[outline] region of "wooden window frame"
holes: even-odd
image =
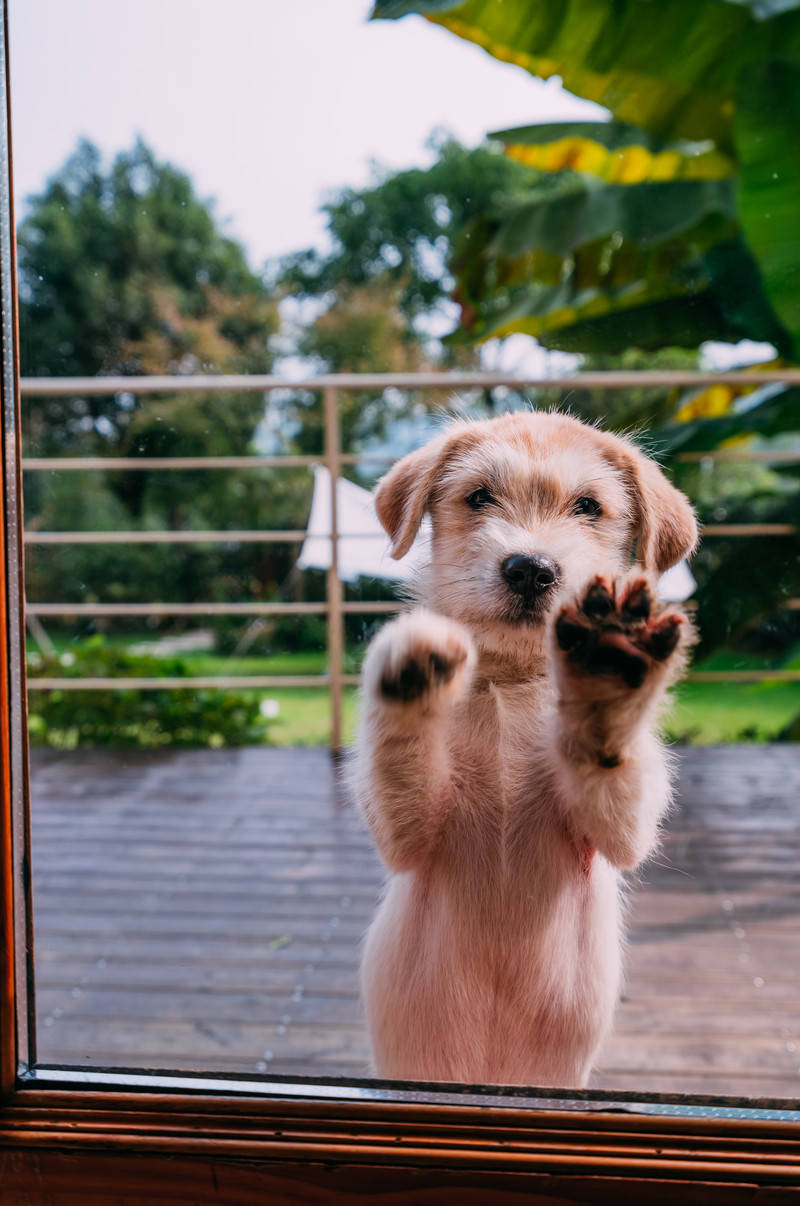
[[[32,960],[25,713],[16,287],[9,125],[6,0],[2,0],[2,111],[0,118],[0,235],[2,433],[0,555],[0,1123],[0,1199],[4,1201],[96,1204],[124,1199],[153,1202],[336,1202],[388,1196],[404,1201],[501,1201],[525,1193],[529,1202],[731,1203],[784,1201],[787,1188],[800,1186],[800,1115],[788,1103],[641,1094],[528,1090],[351,1080],[273,1079],[40,1067],[36,1064],[32,1028]]]

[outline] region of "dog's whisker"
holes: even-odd
[[[682,868],[678,867],[674,864],[670,862],[663,862],[651,857],[648,862],[653,865],[665,869],[673,871],[686,877],[686,878],[695,879],[696,877]]]

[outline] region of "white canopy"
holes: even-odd
[[[428,558],[430,533],[428,521],[424,522],[420,534],[408,554],[397,562],[390,557],[390,543],[376,515],[372,495],[369,491],[341,477],[337,484],[337,514],[339,575],[342,580],[351,582],[362,576],[397,581],[407,581]],[[329,469],[317,465],[314,469],[314,487],[307,535],[297,562],[298,569],[329,569],[331,562],[331,484]],[[683,602],[694,593],[696,583],[687,563],[684,559],[666,572],[659,581],[659,595],[665,602]]]
[[[372,495],[369,491],[343,478],[339,478],[337,485],[337,515],[339,576],[342,580],[351,582],[362,576],[406,582],[427,558],[426,540],[428,525],[424,525],[419,537],[408,554],[398,561],[391,558],[389,540],[376,515]],[[297,562],[298,569],[329,569],[331,564],[331,481],[327,467],[317,465],[314,469],[314,487],[307,535]]]

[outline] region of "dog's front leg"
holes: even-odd
[[[447,811],[452,789],[451,761],[448,746],[448,722],[454,702],[467,690],[475,659],[471,637],[460,624],[420,608],[384,626],[369,648],[363,671],[363,702],[354,778],[358,798],[384,861],[395,872],[415,867],[432,846]]]
[[[664,690],[681,672],[692,631],[684,614],[656,602],[655,587],[639,569],[614,582],[596,578],[574,604],[560,611],[553,628],[553,666],[558,688],[558,700],[551,735],[559,787],[575,837],[600,850],[616,867],[632,868],[648,855],[656,843],[659,822],[669,803],[671,793],[669,771],[663,747],[652,731]]]

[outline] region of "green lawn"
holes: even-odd
[[[765,682],[756,684],[738,683],[681,683],[672,691],[672,707],[665,715],[665,729],[672,738],[698,744],[743,741],[765,741],[775,739],[800,712],[800,682]],[[777,660],[765,655],[749,655],[722,650],[697,666],[698,670],[800,669],[800,647],[795,647]]]
[[[774,740],[800,712],[800,683],[727,684],[709,683],[685,683],[676,687],[671,694],[671,705],[664,717],[664,731],[671,739],[703,745],[721,743]]]
[[[683,683],[674,689],[664,719],[665,732],[670,739],[698,744],[774,740],[800,712],[800,683]],[[330,708],[327,690],[319,688],[302,689],[274,689],[263,693],[264,698],[276,699],[280,708],[279,716],[270,724],[270,741],[282,745],[312,745],[326,742],[329,734]],[[213,653],[186,657],[194,674],[320,674],[325,672],[325,653],[311,652],[270,657],[221,658]],[[766,668],[770,664],[765,658],[745,657],[724,652],[703,662],[704,670]],[[357,692],[350,688],[345,694],[343,728],[349,741],[354,734],[357,714]],[[800,666],[800,657],[793,655],[781,661],[786,668]]]
[[[670,739],[700,744],[773,740],[800,712],[800,683],[682,683],[671,692],[671,704],[664,717],[665,732]],[[267,691],[264,695],[279,702],[280,715],[270,726],[270,739],[278,745],[317,744],[328,740],[330,709],[327,690],[310,688]],[[192,672],[198,674],[226,673],[231,674],[320,674],[325,672],[325,652],[307,652],[269,657],[221,658],[214,654],[188,655]],[[770,658],[737,654],[724,651],[704,661],[702,668],[708,670],[770,668]],[[348,740],[353,736],[357,714],[357,692],[350,690],[345,693],[344,730]],[[800,649],[794,649],[779,662],[783,668],[800,668]]]
[[[664,720],[664,731],[669,739],[701,744],[774,740],[800,713],[800,683],[725,684],[683,683],[674,689]],[[279,745],[316,745],[328,742],[330,729],[330,701],[326,688],[268,688],[254,693],[260,701],[271,700],[278,704],[277,715],[268,721],[269,742]],[[260,656],[230,657],[212,653],[184,653],[179,656],[188,675],[316,675],[326,673],[326,656],[323,650]],[[769,667],[769,659],[722,652],[703,662],[703,669],[744,669]],[[345,691],[343,725],[345,740],[351,740],[355,731],[358,702],[357,690],[350,688]],[[780,659],[781,667],[800,668],[800,647]],[[145,637],[126,637],[112,644],[138,645]],[[350,650],[349,667],[355,669],[360,651]],[[58,647],[67,650],[68,642],[57,640]]]

